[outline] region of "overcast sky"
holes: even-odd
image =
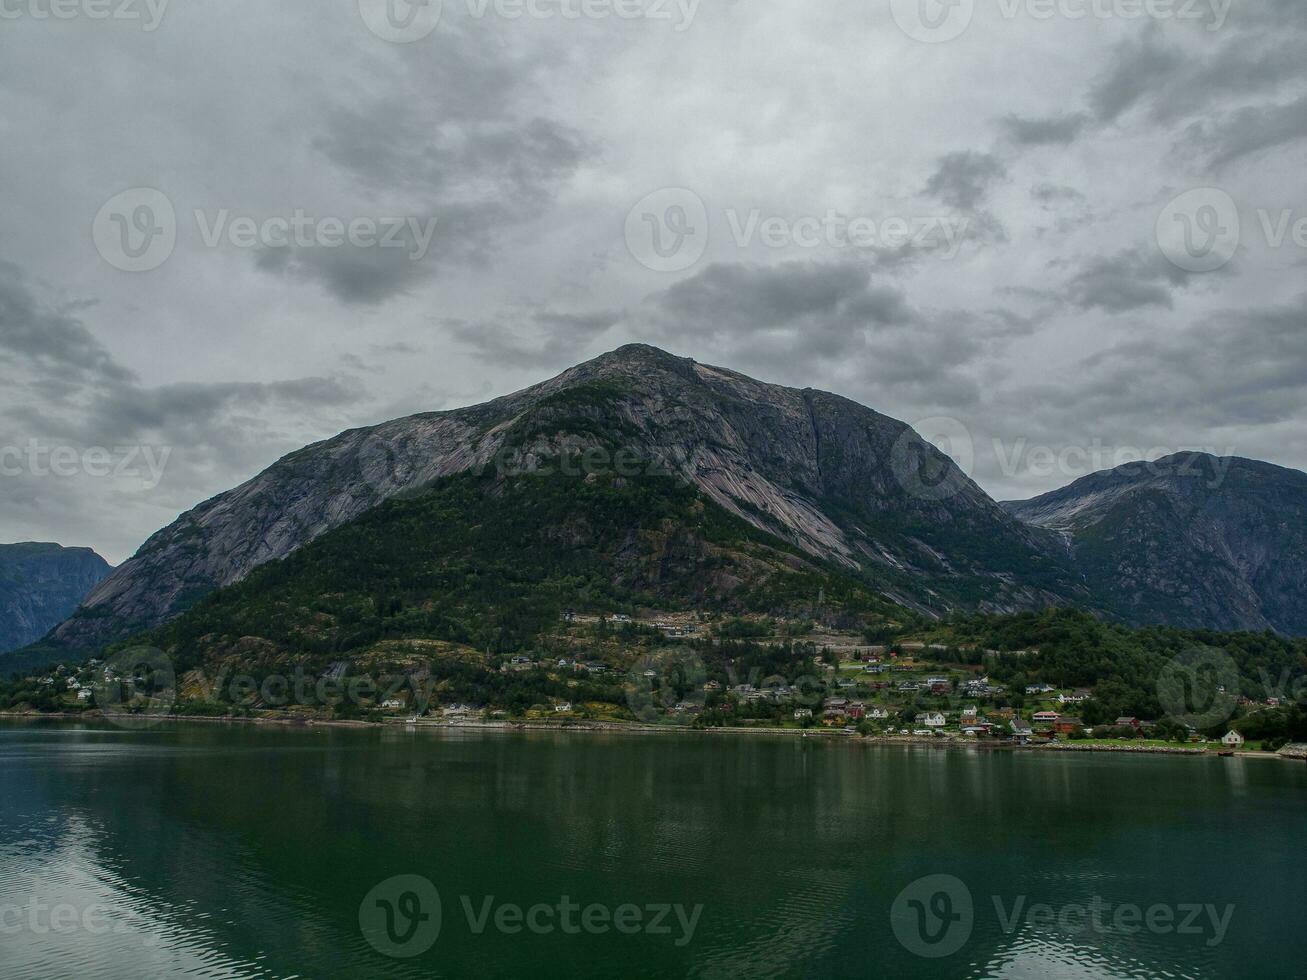
[[[1307,2],[1294,0],[700,0],[446,0],[412,8],[399,0],[53,0],[0,0],[0,538],[92,546],[117,563],[183,510],[248,478],[289,450],[355,425],[483,401],[634,339],[781,383],[837,391],[943,439],[995,497],[1028,497],[1115,462],[1112,454],[1203,448],[1307,468],[1307,224]]]

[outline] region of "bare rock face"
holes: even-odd
[[[472,468],[497,467],[508,477],[532,474],[563,450],[592,453],[585,465],[673,475],[692,484],[732,513],[877,583],[888,597],[919,609],[940,613],[955,608],[1013,609],[1084,598],[1052,534],[1017,521],[906,425],[830,393],[779,387],[634,344],[587,362],[532,388],[471,408],[416,416],[349,432],[289,455],[252,480],[195,508],[149,539],[139,552],[93,591],[78,614],[59,627],[56,642],[83,649],[165,622],[214,589],[240,580],[262,563],[277,560],[397,494],[416,493],[436,479]]]
[[[64,548],[57,544],[25,543],[0,546],[0,653],[16,649],[38,640],[72,613],[91,589],[111,572],[111,566],[95,552],[86,548]]]
[[[1135,463],[1079,480],[1065,488],[1030,500],[1005,504],[1010,512],[1026,522],[1064,534],[1078,571],[1105,608],[1135,623],[1165,623],[1225,630],[1269,630],[1307,636],[1307,474],[1258,461],[1186,452],[1151,463]]]

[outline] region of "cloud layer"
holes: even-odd
[[[1300,173],[1307,137],[1307,5],[1298,0],[1235,0],[1224,20],[1032,17],[1023,5],[978,4],[972,24],[946,44],[917,41],[896,24],[890,4],[690,3],[678,19],[506,17],[448,1],[432,34],[403,45],[373,35],[354,4],[170,4],[156,31],[118,20],[7,20],[0,38],[0,452],[0,540],[46,539],[95,547],[118,562],[180,511],[249,477],[284,453],[348,427],[463,404],[520,387],[603,350],[637,339],[792,385],[831,389],[925,428],[957,418],[976,442],[977,480],[998,497],[1026,496],[1070,482],[1080,471],[1039,465],[1036,449],[1092,448],[1109,465],[1114,451],[1203,447],[1307,467],[1300,406],[1307,400],[1306,250],[1292,232],[1307,211]],[[106,201],[140,187],[158,189],[175,209],[176,245],[156,268],[125,273],[103,254],[149,231],[151,215],[130,211],[97,223]],[[1211,273],[1158,246],[1170,201],[1198,187],[1228,194],[1178,217],[1177,238],[1200,251],[1208,236],[1239,235],[1233,259]],[[106,475],[86,454],[98,448],[140,464]],[[156,481],[144,450],[167,461]]]

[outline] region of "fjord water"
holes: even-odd
[[[649,736],[167,724],[144,729],[45,723],[0,725],[0,977],[274,977],[1302,977],[1307,951],[1302,909],[1307,878],[1307,767],[1273,760],[996,752],[877,746],[821,739],[675,735]],[[378,886],[398,875],[421,875],[439,891],[438,935],[423,954],[405,960],[380,954],[360,927],[360,909]],[[936,960],[917,955],[942,949],[900,940],[890,918],[896,897],[929,875],[947,875],[964,885],[975,909],[958,951]],[[492,918],[478,934],[465,911],[558,904],[564,895],[578,906],[638,906],[644,927],[657,906],[703,907],[691,934],[669,913],[662,931],[583,928],[501,931]],[[1156,912],[1153,927],[1113,929],[1113,910],[1123,905],[1177,909],[1172,927]],[[1177,934],[1191,904],[1231,913],[1219,940],[1206,912]],[[1097,901],[1107,909],[1101,930],[1066,910]],[[932,884],[919,907],[951,916],[961,905],[937,906]],[[1027,914],[1036,903],[1053,907],[1053,920]]]

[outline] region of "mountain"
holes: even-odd
[[[1009,512],[1029,524],[1058,533],[1087,586],[1105,608],[1125,620],[1138,623],[1165,623],[1224,630],[1273,630],[1292,635],[1307,635],[1307,474],[1248,459],[1183,453],[1150,463],[1135,463],[1087,476],[1062,489],[1027,501],[1005,503]]]
[[[580,365],[544,383],[475,407],[415,416],[349,432],[289,455],[247,483],[202,504],[150,538],[137,554],[96,588],[76,615],[60,626],[52,642],[63,649],[90,649],[169,622],[216,589],[243,581],[254,569],[289,555],[395,498],[413,498],[460,474],[493,474],[496,481],[481,488],[487,495],[569,459],[634,480],[665,478],[692,489],[700,501],[871,587],[887,600],[934,615],[957,609],[1005,611],[1088,599],[1052,533],[1016,520],[906,425],[831,393],[776,386],[641,345],[630,345]],[[476,507],[461,511],[458,520],[477,522]]]
[[[0,544],[0,654],[35,642],[71,614],[86,595],[111,572],[111,566],[92,550],[84,548],[67,548],[47,543]]]
[[[903,621],[903,611],[838,569],[732,515],[684,482],[668,476],[567,473],[504,478],[493,471],[467,472],[443,479],[423,494],[388,501],[356,520],[327,533],[282,561],[261,565],[242,582],[216,592],[173,621],[147,634],[143,641],[170,652],[182,667],[243,659],[253,669],[287,655],[320,671],[340,657],[373,662],[399,650],[436,652],[448,643],[470,656],[518,653],[567,642],[556,638],[569,610],[590,614],[648,609],[721,613],[768,612],[798,620],[815,616],[858,629]]]

